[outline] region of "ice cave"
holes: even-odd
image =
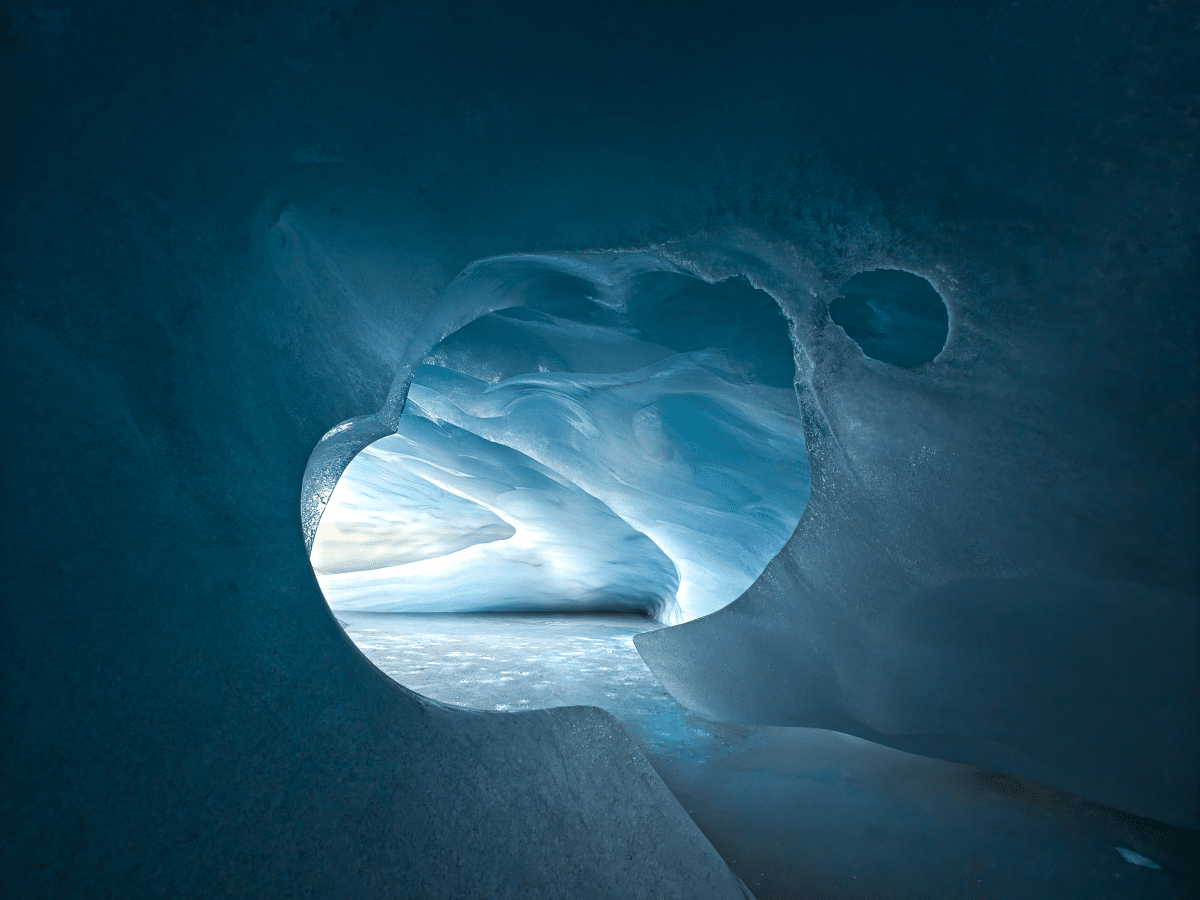
[[[258,4],[12,1],[0,16],[0,209],[5,461],[0,895],[17,897],[810,898],[1184,898],[1200,892],[1200,412],[1197,10],[1190,3],[1056,2],[409,4],[347,0],[267,0]]]
[[[416,370],[395,432],[372,443],[349,463],[327,501],[312,541],[311,560],[324,594],[334,611],[451,612],[629,612],[674,625],[714,612],[745,592],[793,532],[808,497],[809,480],[787,323],[773,299],[737,278],[713,286],[690,276],[649,268],[645,273],[619,258],[589,262],[596,280],[555,271],[554,260],[487,261],[471,267],[524,264],[529,274],[509,288],[526,303],[482,316],[440,342]]]

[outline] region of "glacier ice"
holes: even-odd
[[[868,357],[902,367],[914,367],[933,360],[945,346],[949,328],[948,312],[944,302],[929,281],[915,274],[895,269],[878,269],[857,273],[843,285],[839,296],[832,301],[829,308],[830,316],[860,347]]]
[[[323,552],[327,528],[352,548],[357,538],[372,549],[380,544],[406,547],[406,540],[433,523],[435,530],[416,536],[422,557],[361,571],[317,572],[322,587],[333,608],[417,612],[572,609],[581,611],[601,608],[668,616],[678,579],[674,566],[646,536],[634,530],[600,501],[518,451],[487,440],[409,406],[398,434],[380,439],[357,456],[337,485],[319,529],[314,553]],[[374,527],[357,532],[361,520]]]
[[[711,654],[668,645],[689,632],[656,629],[667,665],[736,697],[741,680],[779,698],[852,700],[877,732],[938,728],[966,759],[986,762],[965,743],[1005,713],[1011,746],[1038,750],[1043,764],[1014,769],[1069,791],[1200,829],[1200,730],[1169,732],[1171,721],[1196,723],[1200,694],[1185,629],[1132,583],[1178,590],[1194,609],[1200,596],[1200,368],[1196,351],[1200,169],[1196,165],[1195,3],[629,4],[611,11],[580,4],[407,5],[370,3],[207,4],[14,0],[4,18],[3,323],[6,411],[3,807],[2,895],[300,893],[457,896],[509,890],[535,896],[716,895],[688,875],[713,871],[713,855],[617,729],[582,711],[503,718],[448,710],[410,696],[366,665],[328,615],[296,535],[298,496],[314,531],[344,463],[399,422],[375,414],[394,376],[407,379],[438,341],[478,315],[518,304],[497,277],[497,306],[451,305],[444,292],[468,260],[531,248],[640,248],[710,280],[741,272],[777,297],[793,325],[814,489],[803,523],[750,599],[679,628],[711,632]],[[944,295],[952,317],[950,339],[936,362],[907,370],[869,357],[826,312],[853,272],[890,266],[923,274]],[[884,616],[896,604],[931,617],[987,596],[1001,621],[1010,593],[961,581],[1091,576],[1094,588],[1018,582],[1031,614],[1000,650],[981,624],[976,644]],[[876,896],[1106,896],[1054,889],[1064,861],[990,843],[968,818],[978,868],[1020,877],[1013,886],[934,892],[919,873]],[[876,831],[883,788],[845,793],[864,814],[852,821],[797,803],[791,817],[858,851],[833,894],[884,854],[902,855],[906,835]],[[944,804],[910,787],[913,843],[933,844],[945,831]],[[625,288],[564,269],[560,287],[619,302]],[[1161,857],[1116,835],[1102,845],[1123,882],[1155,873],[1119,861],[1114,845]],[[551,339],[547,371],[594,372]],[[324,428],[360,416],[324,444],[310,480],[299,471]],[[680,353],[693,349],[644,320],[645,343]],[[1098,592],[1108,597],[1100,639],[1082,640]],[[745,836],[765,852],[774,840],[751,807]],[[913,594],[959,583],[943,604]],[[1057,659],[1069,674],[1063,688],[1041,663]]]
[[[315,536],[311,559],[327,599],[334,609],[444,612],[499,610],[639,611],[674,624],[714,612],[746,590],[791,534],[807,501],[809,478],[800,414],[791,384],[791,356],[785,323],[770,299],[740,283],[714,289],[743,295],[740,317],[663,315],[672,303],[694,309],[715,286],[666,272],[641,276],[621,311],[562,290],[540,309],[514,309],[482,316],[439,344],[416,372],[396,434],[373,442],[350,463],[334,489]],[[738,347],[752,333],[753,354]]]
[[[356,477],[344,479],[335,489],[343,516],[329,517],[319,542],[314,545],[311,561],[317,575],[330,575],[383,568],[443,556],[477,544],[510,538],[516,533],[514,528],[482,504],[438,486],[435,480],[423,478],[402,462],[392,461],[401,454],[380,443],[361,452],[354,464]]]
[[[1117,852],[1128,862],[1134,865],[1158,870],[1162,868],[1157,863],[1145,856],[1127,848],[1123,847],[1116,847]]]

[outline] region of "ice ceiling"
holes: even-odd
[[[742,594],[791,535],[808,499],[810,476],[793,382],[794,362],[787,322],[771,297],[736,277],[713,285],[681,273],[653,271],[638,273],[606,292],[598,282],[532,265],[521,274],[528,305],[485,314],[441,342],[417,369],[396,434],[374,441],[352,460],[330,497],[312,545],[312,564],[333,608],[405,612],[524,611],[634,611],[674,624],[713,612]]]

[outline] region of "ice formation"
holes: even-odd
[[[1145,856],[1127,848],[1121,847],[1116,847],[1117,852],[1128,862],[1134,865],[1157,870],[1162,868],[1157,863]]]
[[[543,321],[546,373],[620,374],[714,346],[749,364],[754,326],[683,339],[719,321],[679,272],[714,281],[740,274],[769,290],[788,318],[796,348],[795,370],[757,383],[798,388],[813,482],[803,520],[752,589],[718,613],[644,635],[651,663],[694,713],[725,710],[739,721],[869,726],[876,741],[989,767],[1184,829],[1200,829],[1200,630],[1200,473],[1196,222],[1200,220],[1195,3],[692,3],[564,4],[156,3],[13,0],[0,18],[4,417],[5,551],[0,896],[684,897],[743,896],[734,879],[615,722],[584,708],[511,716],[450,709],[409,694],[372,668],[330,617],[297,534],[297,499],[307,541],[348,459],[397,428],[409,378],[439,341],[483,315],[518,305],[570,319],[521,287],[531,262],[469,263],[563,249],[555,293],[592,304],[595,325],[624,347],[606,309],[625,315],[647,358],[584,352]],[[791,817],[860,857],[811,896],[1149,897],[1134,878],[1174,876],[1123,863],[1113,845],[1160,860],[1154,848],[1113,836],[1101,844],[1121,878],[1092,893],[1055,889],[1064,860],[1022,855],[922,791],[895,782],[840,787],[844,816],[796,803]],[[829,314],[848,278],[884,267],[928,277],[950,308],[949,337],[936,360],[907,369],[870,356]],[[874,894],[850,883],[882,855],[938,844],[951,821],[971,840],[981,885],[938,892],[918,865]],[[746,771],[746,842],[763,855],[729,854],[749,883],[780,860]],[[443,542],[498,536],[497,512],[466,505]],[[878,832],[884,793],[913,797],[910,833]],[[641,275],[590,274],[581,258],[622,247]],[[514,364],[484,375],[465,352],[463,373],[494,383],[539,371]],[[1047,821],[1087,807],[1060,797],[1042,804]],[[720,309],[741,312],[754,297],[727,288]],[[499,326],[534,340],[512,316]]]
[[[322,576],[384,568],[444,556],[480,543],[509,539],[516,529],[482,504],[438,485],[438,477],[423,478],[407,463],[402,448],[388,449],[386,439],[362,451],[355,464],[355,477],[342,480],[336,489],[342,515],[329,517],[310,558],[315,572]],[[446,456],[456,455],[455,435],[436,432]],[[418,430],[421,423],[409,420],[407,424]],[[460,478],[470,477],[458,471]]]
[[[358,521],[380,526],[364,533],[369,554],[377,546],[420,547],[421,556],[365,571],[344,571],[368,554],[344,555],[340,573],[318,572],[323,590],[336,608],[420,612],[463,610],[615,609],[659,615],[673,607],[677,576],[675,568],[649,538],[633,529],[601,502],[524,454],[410,408],[399,433],[376,442],[357,457],[337,487],[317,535],[316,551],[324,552],[326,527],[336,527],[342,546],[358,551]]]
[[[808,467],[796,400],[790,385],[790,351],[782,316],[765,304],[731,325],[729,316],[675,317],[662,315],[662,306],[697,303],[695,280],[657,272],[643,281],[619,318],[585,299],[557,304],[558,314],[521,308],[485,316],[443,342],[417,372],[396,435],[377,440],[351,462],[333,492],[314,540],[312,562],[332,608],[438,612],[489,610],[634,610],[676,624],[717,610],[745,591],[791,534],[808,498]],[[748,330],[775,332],[752,353],[739,352],[738,338]],[[697,282],[700,296],[756,293],[744,285],[712,286]],[[661,305],[639,315],[638,301],[648,293]]]
[[[843,285],[839,296],[830,303],[830,316],[860,347],[868,357],[903,367],[914,367],[933,360],[945,346],[948,334],[948,313],[943,300],[926,279],[908,272],[891,269],[877,269],[856,274]]]

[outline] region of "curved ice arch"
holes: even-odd
[[[636,612],[670,622],[679,620],[675,598],[679,578],[674,565],[650,538],[631,527],[605,504],[554,471],[518,451],[437,419],[413,402],[402,419],[398,433],[377,441],[353,459],[333,493],[314,544],[314,558],[324,553],[327,534],[363,555],[354,538],[367,545],[365,553],[391,543],[409,556],[398,564],[362,571],[318,572],[318,580],[332,609],[402,612],[558,611]],[[369,531],[357,527],[365,512],[372,516]],[[419,534],[421,526],[433,521],[434,536]]]
[[[546,273],[534,279],[526,292],[527,306],[504,309],[480,316],[439,343],[424,361],[494,382],[532,372],[563,372],[605,374],[635,371],[680,352],[716,349],[726,351],[728,373],[749,382],[794,390],[795,360],[788,324],[777,301],[742,277],[730,277],[715,283],[668,271],[647,271],[632,275],[605,301],[590,282],[560,273]]]
[[[411,400],[436,418],[527,455],[591,494],[662,549],[679,572],[678,622],[715,612],[745,591],[789,538],[808,500],[809,475],[799,411],[791,390],[744,382],[734,374],[728,354],[717,350],[674,355],[635,372],[586,375],[559,373],[526,374],[493,384],[444,367],[421,366],[411,388]]]
[[[807,501],[809,480],[802,426],[793,386],[794,363],[787,323],[775,301],[740,278],[711,284],[644,253],[506,257],[473,264],[449,290],[452,325],[497,302],[524,304],[479,316],[430,350],[425,365],[396,388],[410,388],[414,399],[441,420],[526,455],[590,494],[665,551],[678,573],[678,596],[668,602],[636,600],[635,605],[672,623],[714,612],[741,594],[788,539]],[[336,508],[311,550],[334,605],[360,601],[368,581],[375,600],[389,608],[455,610],[518,607],[509,587],[502,581],[491,600],[482,595],[487,576],[466,593],[463,584],[424,576],[434,565],[351,577],[355,559],[362,570],[401,566],[499,539],[468,507],[448,535],[442,515],[413,507],[412,486],[390,496],[384,487],[369,486],[364,466],[354,466],[343,480],[357,499],[330,499]],[[388,434],[384,413],[330,434],[337,457],[353,449],[344,432],[357,430],[371,443]],[[558,609],[602,608],[573,588],[562,592]],[[407,514],[439,535],[417,535],[397,522]],[[629,594],[622,575],[617,571],[608,590],[617,598]],[[539,610],[554,606],[543,589],[529,587]],[[369,504],[399,504],[413,512],[369,512]],[[463,558],[486,558],[514,548],[474,549]],[[393,594],[407,599],[397,607],[385,597],[389,578]],[[410,545],[388,558],[387,540]],[[628,608],[628,600],[610,601],[605,608]],[[481,457],[496,452],[485,443],[476,450]],[[442,453],[432,446],[411,455]],[[341,555],[340,564],[331,566],[325,557]],[[328,476],[346,461],[336,457]],[[380,533],[376,519],[391,519]]]
[[[524,306],[538,295],[539,280],[550,272],[590,283],[596,303],[619,306],[626,283],[637,275],[649,272],[691,274],[665,256],[649,251],[546,254],[522,254],[489,258],[474,262],[454,278],[396,354],[396,373],[387,397],[378,413],[352,418],[330,429],[318,442],[307,463],[301,493],[301,523],[307,549],[311,552],[316,531],[337,481],[356,454],[371,443],[397,430],[415,370],[441,340],[482,315],[504,308]],[[277,245],[269,241],[267,251],[281,276],[292,280],[341,282],[342,274],[334,262],[317,253],[306,254],[303,263],[324,270],[295,273],[297,262],[285,252],[287,241]],[[300,219],[287,222],[291,233],[312,243]],[[286,209],[278,220],[283,223]]]

